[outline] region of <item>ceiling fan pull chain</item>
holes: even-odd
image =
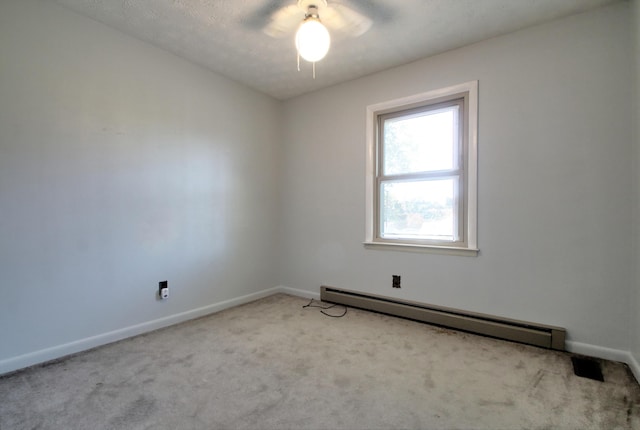
[[[298,51],[297,56],[297,71],[300,72],[300,55]]]
[[[311,63],[313,64],[313,79],[317,78],[316,77],[315,68],[316,62]]]

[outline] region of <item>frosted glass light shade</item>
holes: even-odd
[[[328,31],[322,23],[316,19],[306,19],[300,26],[296,34],[295,41],[296,47],[300,56],[307,61],[312,62],[317,62],[326,56],[330,46],[330,36]]]

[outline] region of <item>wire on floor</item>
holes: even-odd
[[[336,305],[338,304],[326,305],[322,304],[322,302],[318,302],[314,303],[315,299],[312,298],[310,302],[306,305],[303,306],[303,308],[313,307],[321,309],[321,313],[329,317],[338,318],[343,317],[346,315],[347,311],[347,307],[342,305],[339,306],[344,306],[344,311],[342,314],[338,315],[333,315],[329,313],[325,312],[325,310],[327,310],[332,309],[339,305]]]

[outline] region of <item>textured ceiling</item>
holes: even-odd
[[[278,99],[285,99],[502,34],[543,22],[577,13],[616,1],[612,0],[341,0],[328,3],[341,3],[373,19],[372,29],[355,39],[339,32],[332,32],[332,44],[328,56],[316,65],[316,79],[312,79],[311,64],[301,61],[301,72],[297,72],[293,30],[284,38],[272,38],[260,31],[272,13],[284,6],[295,4],[295,0],[54,0],[79,13],[164,49]]]

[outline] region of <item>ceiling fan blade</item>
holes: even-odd
[[[378,0],[344,0],[344,2],[350,4],[354,9],[373,20],[375,23],[380,24],[386,23],[392,20],[395,15],[395,10],[391,7]]]
[[[304,12],[296,5],[289,5],[278,10],[271,15],[271,19],[267,25],[263,27],[263,32],[271,37],[278,38],[284,37],[288,35],[301,23],[304,18]]]
[[[322,22],[332,29],[355,37],[360,36],[370,29],[372,22],[369,18],[344,5],[336,3],[324,9],[320,18],[321,18]]]
[[[286,4],[291,2],[291,0],[263,0],[264,2],[261,6],[241,19],[242,24],[246,27],[252,29],[259,30],[268,25],[270,18],[275,12]]]

